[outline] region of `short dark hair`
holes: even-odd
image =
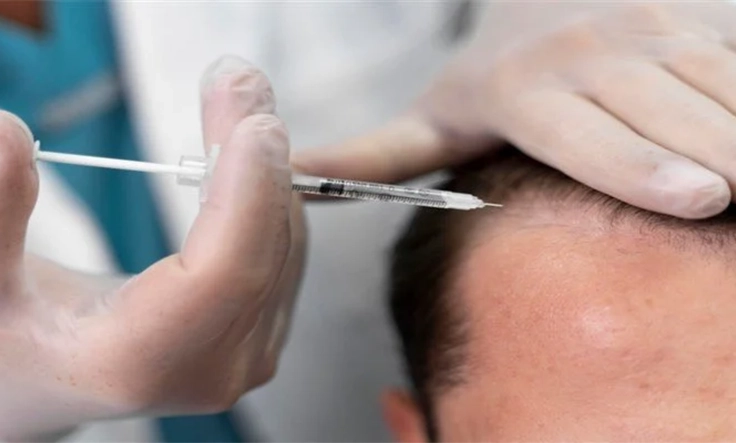
[[[407,370],[417,400],[424,413],[431,439],[438,437],[432,407],[432,396],[463,382],[467,327],[462,306],[455,301],[460,298],[453,293],[453,275],[469,240],[469,234],[481,218],[503,217],[506,210],[531,214],[540,204],[563,205],[582,211],[593,209],[612,225],[635,222],[640,229],[652,228],[646,233],[663,234],[663,239],[696,239],[700,245],[733,246],[736,242],[736,211],[731,207],[717,217],[699,221],[680,219],[639,209],[596,191],[543,164],[531,159],[512,147],[508,146],[494,154],[463,167],[441,189],[473,194],[487,201],[504,203],[505,209],[486,209],[466,212],[422,208],[417,210],[394,246],[390,274],[390,310],[399,336]]]

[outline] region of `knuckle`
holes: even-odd
[[[567,82],[568,73],[583,62],[590,64],[590,60],[604,58],[603,54],[607,54],[607,43],[590,23],[584,21],[570,24],[550,34],[528,43],[500,57],[494,65],[489,80],[490,85],[497,94],[503,94],[510,84],[525,88],[531,81],[539,85],[554,85]]]
[[[635,81],[639,81],[642,76],[638,64],[634,62],[617,59],[610,57],[595,57],[581,62],[572,67],[571,72],[575,72],[570,76],[575,78],[586,92],[594,97],[610,94],[616,94],[618,90],[630,87],[631,82]]]
[[[583,52],[589,52],[600,48],[603,42],[599,33],[587,20],[569,25],[563,30],[553,37],[551,42],[560,49],[568,53],[578,56]]]
[[[586,66],[578,71],[575,77],[583,93],[596,100],[620,102],[627,99],[630,104],[635,100],[641,100],[641,94],[650,91],[660,91],[665,71],[658,67],[643,60],[637,59],[609,58],[600,62],[593,60]]]
[[[683,28],[682,21],[675,11],[670,5],[660,4],[664,2],[642,2],[634,4],[629,4],[600,15],[598,20],[599,24],[619,33],[624,32],[651,35],[667,35],[679,32]]]
[[[643,2],[637,4],[628,6],[629,12],[638,18],[643,22],[654,26],[658,26],[670,21],[673,16],[673,12],[672,8],[664,4],[657,2]]]
[[[531,70],[526,67],[522,60],[520,61],[518,55],[510,54],[506,54],[499,58],[488,75],[484,82],[492,96],[497,97],[502,97],[507,94],[511,90],[516,90],[530,74]]]
[[[664,63],[666,67],[677,70],[684,70],[688,72],[692,72],[696,71],[705,73],[710,72],[718,72],[724,70],[730,57],[725,57],[708,44],[701,41],[683,43],[678,45],[664,56]]]

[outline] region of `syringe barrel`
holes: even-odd
[[[293,175],[293,189],[298,192],[364,200],[383,201],[438,208],[473,209],[481,207],[483,203],[478,199],[470,195],[438,190],[414,188],[400,186],[357,181]]]
[[[501,206],[493,204],[487,204],[472,195],[429,189],[412,188],[394,185],[348,180],[308,176],[293,174],[292,179],[292,189],[297,192],[365,200],[383,201],[439,208],[467,210],[490,206]],[[71,154],[40,151],[38,141],[35,147],[34,160],[146,172],[152,173],[175,174],[179,184],[200,187],[200,201],[205,201],[207,196],[207,183],[212,176],[220,149],[219,145],[213,145],[207,157],[195,156],[182,156],[179,165],[173,165]]]

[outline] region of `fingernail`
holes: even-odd
[[[31,145],[34,143],[34,138],[32,133],[30,129],[24,121],[14,114],[4,110],[0,110],[0,117],[6,118],[12,122],[22,130],[26,137],[29,141]]]
[[[200,88],[203,98],[211,97],[214,92],[225,92],[224,97],[236,97],[250,114],[265,113],[275,113],[276,106],[273,90],[269,81],[265,74],[254,65],[236,56],[224,56],[210,66],[204,74]],[[214,96],[223,97],[220,93]]]
[[[207,86],[212,84],[214,80],[223,75],[238,73],[246,71],[259,71],[254,65],[239,57],[232,55],[227,55],[218,59],[207,68],[202,78],[203,86]]]
[[[722,177],[702,167],[680,162],[672,162],[659,167],[652,177],[651,185],[659,191],[663,199],[663,204],[671,209],[669,212],[687,218],[703,218],[715,215],[721,212],[731,203],[731,193],[727,181]]]

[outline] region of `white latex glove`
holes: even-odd
[[[376,132],[336,146],[304,152],[294,163],[311,174],[380,181],[397,181],[467,161],[498,146],[501,139],[510,140],[528,154],[594,188],[639,207],[686,218],[701,218],[721,212],[732,199],[736,179],[736,6],[724,1],[686,4],[608,5],[597,2],[491,2],[479,32],[466,50],[450,65],[412,109]]]
[[[0,231],[3,241],[0,250],[0,440],[30,439],[93,419],[138,415],[208,413],[227,409],[245,392],[267,381],[274,373],[285,336],[302,267],[305,234],[300,201],[292,195],[287,131],[274,112],[274,99],[269,82],[259,71],[235,59],[225,59],[213,67],[203,85],[203,111],[205,146],[223,145],[204,203],[181,252],[164,259],[132,279],[115,279],[79,274],[38,258],[24,256],[25,227],[36,200],[38,179],[32,157],[32,138],[23,123],[7,113],[0,114]]]

